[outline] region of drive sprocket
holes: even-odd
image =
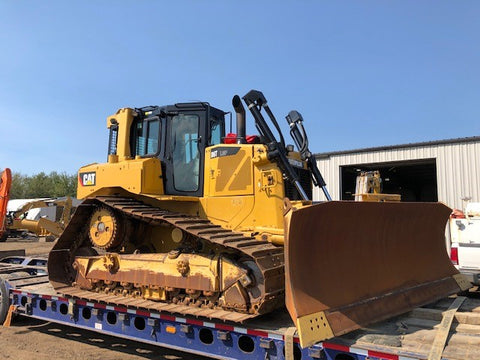
[[[109,208],[101,206],[96,209],[90,217],[89,230],[89,237],[94,247],[107,250],[114,248],[120,245],[122,241],[122,239],[119,233],[119,224],[120,220],[116,214]]]

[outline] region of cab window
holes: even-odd
[[[199,138],[199,117],[195,115],[178,114],[172,118],[172,128],[171,137],[173,168],[174,186],[177,191],[197,191],[199,188],[200,159],[198,146]]]
[[[151,119],[146,119],[142,121],[135,124],[134,134],[135,148],[135,152],[134,156],[149,156],[157,154],[159,150],[160,126],[160,122],[158,118]]]
[[[211,117],[210,122],[210,138],[209,145],[213,145],[220,144],[223,134],[222,128],[223,126],[223,118],[222,120],[215,117]]]

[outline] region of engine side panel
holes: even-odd
[[[121,188],[133,194],[160,195],[164,194],[161,165],[159,159],[155,158],[144,158],[118,162],[111,162],[100,164],[92,164],[81,168],[78,173],[78,180],[77,197],[81,199],[91,196],[95,196],[99,191],[111,188]]]
[[[205,164],[205,195],[201,201],[206,218],[223,227],[249,233],[255,233],[259,238],[280,244],[283,243],[283,201],[285,194],[283,176],[277,165],[268,159],[265,145],[240,145],[236,144],[228,145],[224,144],[211,147],[206,149]]]

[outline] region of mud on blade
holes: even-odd
[[[438,203],[380,203],[331,201],[297,210],[293,209],[286,214],[286,304],[289,312],[296,325],[302,347],[309,346],[321,340],[346,333],[364,326],[402,313],[460,291],[470,286],[452,265],[445,248],[445,224],[452,209]]]

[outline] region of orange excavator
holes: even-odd
[[[7,212],[7,206],[9,199],[9,194],[11,186],[12,181],[11,170],[7,167],[3,172],[1,176],[0,185],[0,241],[4,241],[4,237],[6,239],[7,234],[5,221]]]

